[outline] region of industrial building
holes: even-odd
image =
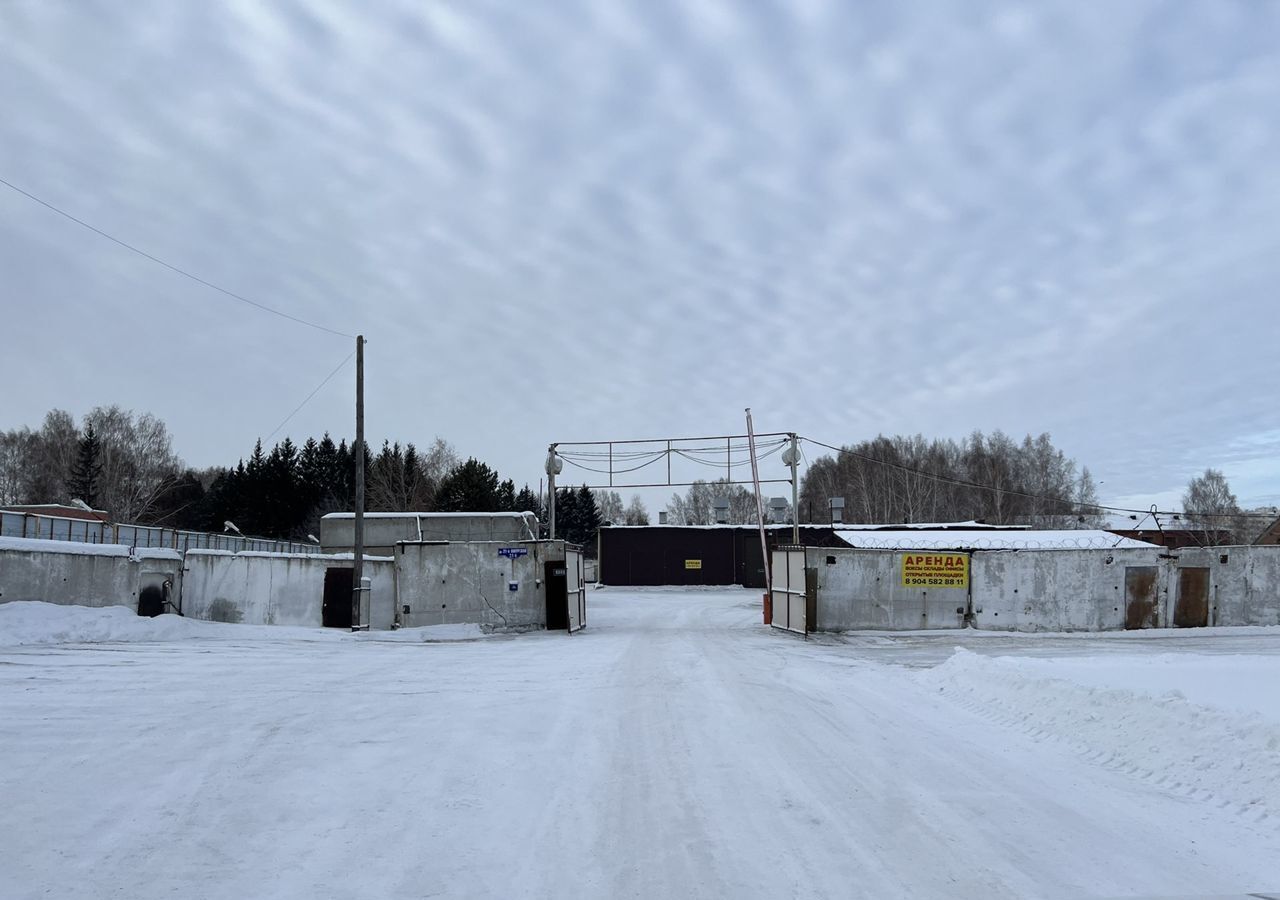
[[[604,526],[599,529],[598,558],[598,579],[602,584],[618,586],[677,585],[737,585],[762,588],[766,585],[759,530],[757,526],[718,525],[698,526],[657,525],[653,526]],[[812,546],[832,546],[840,543],[831,526],[800,526],[800,542]],[[789,525],[766,526],[766,537],[769,548],[793,542],[793,527]]]

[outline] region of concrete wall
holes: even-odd
[[[1159,547],[1150,549],[1107,550],[1038,550],[974,552],[971,564],[973,623],[979,629],[1028,631],[1117,630],[1125,627],[1125,569],[1131,566],[1167,567],[1161,557],[1170,551]],[[1167,578],[1158,579],[1160,606],[1156,625],[1163,625],[1169,620],[1165,614]]]
[[[400,541],[527,541],[538,534],[538,523],[532,513],[408,513],[372,513],[366,515],[364,541],[366,554],[392,556],[396,545]],[[332,513],[321,518],[320,545],[325,553],[347,553],[354,549],[354,519],[352,513]]]
[[[35,601],[95,607],[124,606],[137,610],[143,588],[170,582],[172,599],[176,600],[181,586],[182,565],[179,553],[165,550],[136,550],[131,555],[130,548],[122,545],[89,544],[4,537],[0,542],[0,602]]]
[[[194,550],[187,553],[182,595],[183,615],[199,619],[253,624],[319,626],[323,625],[322,604],[326,569],[331,568],[351,568],[351,556],[298,555]],[[363,572],[372,582],[367,613],[371,629],[388,629],[392,626],[395,604],[394,568],[390,558],[366,558]]]
[[[396,588],[402,628],[448,624],[473,623],[492,630],[521,630],[546,627],[545,563],[566,560],[564,541],[513,541],[507,542],[403,543],[397,546],[395,556]],[[498,554],[502,548],[525,548],[528,555],[512,560]]]
[[[1251,625],[1280,625],[1280,546],[1252,545],[1180,550],[1176,567],[1204,567],[1209,569],[1210,625],[1246,624]]]
[[[815,626],[811,630],[835,631],[856,630],[903,630],[960,628],[964,626],[967,592],[964,588],[925,588],[906,587],[901,584],[901,551],[866,550],[831,548],[806,548],[806,567],[817,569],[818,595]]]
[[[1179,569],[1204,568],[1208,570],[1209,625],[1280,625],[1280,547],[1254,546],[1172,549],[1161,547],[1146,549],[973,551],[970,555],[970,587],[918,589],[900,586],[900,551],[807,548],[805,565],[818,571],[817,631],[942,629],[964,627],[966,617],[955,610],[970,610],[969,624],[979,629],[1017,631],[1121,630],[1126,627],[1126,568],[1147,567],[1156,569],[1156,604],[1149,623],[1154,627],[1173,627],[1180,586]]]

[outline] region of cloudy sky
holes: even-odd
[[[758,427],[842,444],[888,432],[960,437],[973,429],[1043,433],[1095,472],[1104,500],[1122,505],[1175,502],[1189,476],[1209,465],[1224,468],[1243,504],[1280,504],[1280,426],[1275,377],[1280,321],[1280,3],[1168,3],[572,2],[116,2],[4,0],[0,12],[0,178],[219,286],[340,332],[367,335],[368,437],[427,443],[438,434],[518,480],[536,484],[549,441],[741,432],[743,407],[753,406]],[[182,278],[99,237],[0,184],[1,428],[37,424],[46,410],[116,403],[162,416],[189,464],[232,463],[275,428],[350,352],[353,341],[264,313]],[[350,363],[277,436],[352,432]]]

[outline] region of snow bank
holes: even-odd
[[[989,658],[959,648],[945,664],[913,674],[921,685],[988,720],[1022,730],[1035,739],[1062,743],[1092,762],[1133,775],[1172,792],[1263,818],[1280,814],[1280,724],[1257,713],[1192,703],[1177,689],[1152,694],[1142,690],[1095,686],[1043,675],[1054,671],[1053,660]],[[1130,677],[1129,673],[1142,671],[1144,660],[1129,657],[1109,659],[1111,674],[1095,679],[1102,683],[1155,684],[1151,678]],[[1264,685],[1274,685],[1280,670],[1280,658],[1260,657],[1240,669],[1256,679],[1266,670]],[[1216,689],[1198,693],[1196,698],[1210,704],[1227,689],[1221,682]],[[1186,657],[1174,657],[1164,665],[1186,663]],[[1189,672],[1178,679],[1185,684],[1195,676]],[[1072,661],[1085,665],[1100,663],[1094,659]]]
[[[98,608],[53,604],[40,601],[23,601],[0,604],[0,646],[17,646],[33,644],[90,643],[126,641],[158,641],[179,640],[208,633],[209,623],[199,622],[168,613],[154,618],[140,617],[130,608],[121,606]]]
[[[40,601],[18,601],[0,604],[0,647],[53,644],[181,641],[193,639],[247,641],[268,641],[291,640],[322,641],[356,640],[380,642],[431,643],[473,640],[492,637],[475,624],[438,625],[392,631],[373,631],[353,633],[347,630],[292,626],[236,624],[206,621],[168,614],[152,618],[138,616],[131,608],[120,606],[96,608],[48,603]]]
[[[1134,691],[1158,696],[1175,692],[1192,704],[1235,713],[1256,713],[1280,726],[1280,656],[1233,654],[1197,655],[1178,653],[1160,653],[1140,656],[1115,656],[1032,658],[998,658],[995,662],[1034,677],[1063,679],[1086,687]]]

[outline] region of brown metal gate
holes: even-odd
[[[1179,569],[1178,590],[1173,618],[1173,627],[1206,627],[1209,623],[1209,567],[1187,567]]]
[[[1158,568],[1154,566],[1138,566],[1125,568],[1125,585],[1126,605],[1125,628],[1129,630],[1151,628],[1156,627],[1157,621],[1158,579]]]

